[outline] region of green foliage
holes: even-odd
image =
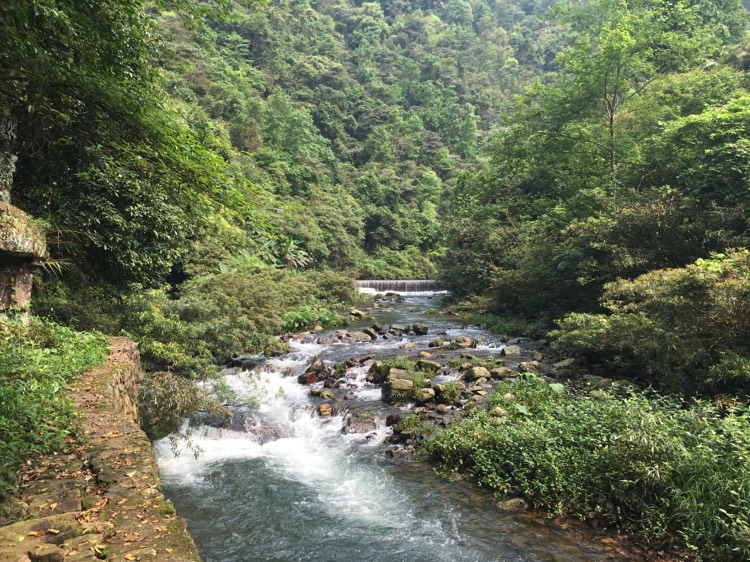
[[[444,391],[440,395],[440,400],[447,404],[453,404],[457,402],[459,398],[461,393],[461,389],[458,384],[454,381],[449,381],[444,384]]]
[[[501,383],[489,402],[489,412],[482,411],[430,437],[422,452],[440,463],[441,470],[464,472],[502,497],[521,495],[551,516],[564,516],[596,520],[605,526],[636,534],[652,545],[668,545],[685,548],[714,560],[739,560],[750,554],[748,464],[750,448],[750,416],[744,407],[721,410],[700,401],[687,405],[667,400],[634,395],[624,399],[580,397],[561,392],[537,379],[513,383]]]
[[[493,302],[485,308],[491,313],[520,315],[547,325],[564,314],[598,312],[603,286],[620,278],[630,279],[654,269],[681,266],[717,251],[747,245],[746,132],[747,81],[744,72],[721,60],[724,42],[740,40],[748,15],[739,2],[625,2],[601,0],[562,6],[555,12],[568,29],[569,47],[559,50],[555,59],[562,69],[548,81],[533,84],[504,111],[501,123],[490,136],[487,146],[488,162],[459,178],[447,223],[444,274],[459,298],[478,293],[490,296]]]
[[[29,327],[10,321],[0,321],[0,498],[13,490],[15,470],[24,460],[64,449],[75,429],[75,415],[64,393],[68,383],[77,375],[103,361],[107,351],[106,341],[101,335],[93,333],[80,333],[66,327],[32,317]]]
[[[196,386],[193,381],[167,372],[154,372],[149,374],[139,382],[138,391],[138,399],[139,413],[144,429],[151,440],[160,439],[179,430],[184,422],[185,417],[198,412],[205,412],[221,418],[229,417],[229,412],[218,403],[206,390]]]
[[[629,281],[623,280],[606,285],[601,303],[610,314],[571,314],[561,321],[559,330],[555,332],[558,346],[576,353],[595,356],[611,365],[668,390],[748,393],[746,363],[750,353],[750,254],[744,249],[716,255],[679,269],[656,270]]]
[[[285,313],[282,318],[284,331],[299,331],[312,328],[318,325],[324,327],[334,327],[346,324],[346,318],[338,314],[335,309],[336,303],[326,303],[316,299],[313,299],[304,303],[299,309]]]
[[[123,289],[131,281],[153,286],[161,285],[175,263],[184,258],[196,236],[217,231],[215,225],[230,216],[238,224],[252,215],[244,198],[252,191],[221,155],[227,147],[211,124],[200,123],[182,107],[166,102],[151,58],[159,49],[154,17],[144,2],[104,1],[81,6],[51,0],[29,4],[21,2],[4,3],[0,15],[0,31],[5,39],[0,64],[4,82],[0,97],[5,113],[18,124],[18,144],[12,149],[20,155],[13,193],[15,203],[52,225],[50,248],[55,256],[86,272],[95,282],[106,282]],[[169,3],[187,16],[201,12],[190,3],[181,1]],[[227,3],[221,1],[203,5],[226,8]]]
[[[177,298],[170,298],[161,290],[129,297],[122,313],[121,328],[139,342],[143,356],[151,369],[171,369],[178,373],[194,376],[215,372],[217,363],[227,362],[233,355],[269,350],[278,346],[277,336],[300,323],[299,329],[320,323],[331,326],[342,322],[334,310],[343,303],[353,302],[355,291],[351,281],[333,272],[317,271],[298,272],[288,269],[266,269],[257,272],[235,271],[195,279],[185,287]]]

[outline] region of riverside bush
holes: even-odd
[[[93,333],[82,333],[48,321],[32,318],[29,327],[10,321],[0,321],[0,498],[12,491],[15,470],[26,459],[63,449],[73,431],[75,418],[71,405],[64,395],[64,390],[71,379],[104,360],[107,352],[107,343],[103,336]]]
[[[671,399],[634,394],[626,398],[574,396],[537,379],[501,384],[489,400],[489,407],[432,436],[422,450],[424,456],[439,462],[440,470],[462,472],[501,496],[524,496],[532,506],[551,515],[591,520],[621,531],[634,533],[653,545],[669,545],[689,549],[713,559],[740,560],[750,556],[750,414],[746,406],[718,408],[702,401],[685,404]]]
[[[630,280],[620,280],[606,285],[601,304],[609,310],[608,314],[570,314],[560,322],[560,329],[553,333],[558,348],[606,362],[611,368],[629,373],[668,390],[684,392],[699,391],[711,393],[750,393],[750,253],[745,248],[699,260],[683,268],[656,270]]]
[[[191,378],[215,374],[219,365],[237,354],[262,352],[279,345],[278,335],[290,329],[295,322],[321,324],[325,327],[339,326],[343,320],[335,310],[358,299],[352,279],[328,270],[297,270],[266,267],[259,269],[237,269],[193,278],[172,294],[165,289],[135,290],[120,296],[98,292],[88,301],[83,295],[64,292],[60,295],[46,295],[36,303],[37,309],[88,328],[98,327],[111,333],[123,333],[137,341],[147,371],[168,370]]]

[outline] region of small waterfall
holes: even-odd
[[[371,292],[382,293],[386,292],[407,293],[417,293],[438,292],[445,291],[444,285],[441,281],[425,279],[414,280],[413,278],[408,280],[357,280],[357,285],[361,292]]]

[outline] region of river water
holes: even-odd
[[[258,357],[255,369],[227,371],[226,382],[238,395],[233,429],[199,426],[192,430],[191,442],[202,450],[197,459],[183,441],[177,444],[180,454],[175,457],[168,439],[155,443],[164,491],[187,521],[204,562],[295,561],[555,561],[632,560],[594,538],[530,518],[524,514],[500,509],[492,495],[465,482],[449,482],[436,476],[429,467],[398,455],[388,457],[387,429],[382,421],[368,434],[347,434],[342,431],[351,412],[374,412],[383,418],[390,408],[379,401],[381,391],[365,382],[366,368],[356,367],[350,371],[348,389],[339,391],[333,416],[324,419],[314,412],[319,399],[310,396],[310,388],[297,383],[297,377],[317,355],[330,363],[375,352],[379,357],[405,352],[400,346],[413,341],[424,347],[439,331],[451,336],[466,334],[481,341],[476,354],[497,354],[503,345],[494,336],[479,329],[462,326],[458,319],[431,314],[440,297],[433,293],[406,293],[403,302],[387,302],[362,308],[383,324],[424,322],[430,329],[430,334],[366,343],[325,345],[292,341],[290,355],[266,360]]]

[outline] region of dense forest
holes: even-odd
[[[731,0],[596,0],[558,3],[553,0],[384,0],[156,1],[9,0],[0,5],[0,116],[16,123],[16,170],[11,200],[47,230],[51,258],[37,277],[31,327],[0,323],[0,358],[4,359],[0,436],[0,491],[11,490],[13,469],[25,457],[63,444],[70,419],[69,406],[28,396],[27,380],[53,390],[102,356],[102,338],[60,327],[127,335],[138,341],[148,370],[170,372],[147,380],[143,390],[156,402],[165,392],[178,396],[165,431],[205,397],[198,396],[191,380],[213,374],[238,352],[283,352],[279,333],[345,322],[337,311],[358,298],[350,279],[441,278],[452,290],[454,308],[497,331],[550,338],[557,351],[604,376],[627,378],[679,401],[679,406],[632,397],[606,412],[614,425],[652,407],[666,427],[695,424],[716,449],[728,435],[736,448],[724,452],[746,466],[750,383],[750,42],[747,1]],[[691,531],[649,513],[653,541],[736,560],[749,552],[746,477],[727,464],[717,470],[735,491],[731,509],[715,497],[717,528]],[[427,445],[431,456],[458,470],[477,467],[479,482],[502,491],[498,468],[476,461],[487,450],[467,445],[466,436],[493,430],[480,418]],[[551,416],[580,416],[588,431],[602,420],[599,406],[565,404],[529,383],[528,398]],[[593,508],[578,497],[564,505],[541,493],[536,505],[555,515],[578,516]],[[52,377],[39,363],[39,345],[80,357]],[[644,532],[623,522],[632,512],[611,515],[629,531]],[[729,430],[704,419],[737,421]],[[63,429],[38,437],[57,422]]]

